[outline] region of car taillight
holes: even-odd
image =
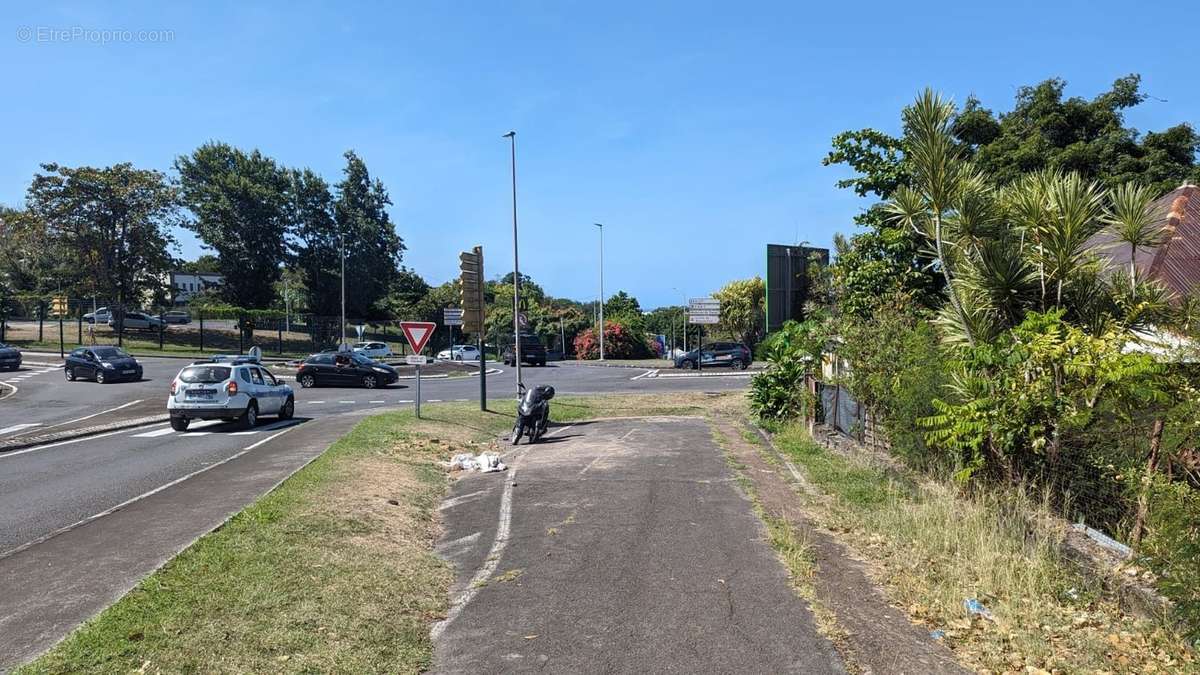
[[[232,396],[238,394],[238,387],[236,381],[231,381],[227,383],[225,388],[227,393]]]
[[[174,396],[177,392],[177,381],[172,380],[170,387],[170,394]]]

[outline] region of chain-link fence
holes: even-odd
[[[139,353],[161,352],[165,354],[244,353],[256,345],[267,355],[294,358],[336,347],[340,342],[379,342],[388,345],[394,354],[403,355],[409,352],[397,319],[360,320],[349,316],[344,326],[340,318],[282,311],[207,309],[201,307],[145,308],[99,299],[37,298],[9,298],[0,305],[0,341],[26,348],[65,353],[79,346],[114,344]],[[427,348],[435,352],[450,345],[451,330],[441,327],[432,337]],[[454,338],[462,342],[461,332],[454,328]]]

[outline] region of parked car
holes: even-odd
[[[124,329],[131,330],[157,330],[165,325],[164,321],[155,316],[140,312],[129,312],[124,315],[123,323]],[[108,322],[111,327],[116,327],[116,317],[111,317]]]
[[[92,379],[101,384],[122,380],[130,380],[137,381],[142,379],[143,369],[136,359],[120,348],[113,346],[97,346],[76,349],[66,356],[64,367],[65,378],[69,381],[80,379]]]
[[[189,312],[178,310],[172,310],[174,311],[169,311],[162,315],[162,319],[168,324],[182,324],[180,325],[190,324],[191,320]]]
[[[393,354],[388,345],[382,342],[358,342],[353,345],[353,351],[374,359],[380,359],[392,356]]]
[[[112,319],[111,311],[106,307],[101,307],[91,312],[84,314],[83,318],[86,323],[107,323]]]
[[[307,358],[296,372],[296,380],[304,389],[320,385],[329,386],[361,386],[369,389],[389,385],[397,381],[399,374],[395,368],[375,361],[359,352],[317,353]]]
[[[436,355],[437,360],[479,361],[479,351],[476,345],[454,345],[449,349],[443,350]]]
[[[752,362],[752,357],[749,348],[742,344],[730,342],[715,342],[708,345],[704,345],[702,350],[692,350],[676,358],[675,363],[676,368],[690,369],[714,367],[727,367],[740,370],[746,369]]]
[[[21,367],[22,359],[22,355],[18,348],[4,343],[0,343],[0,370],[10,369],[15,371]]]
[[[546,351],[539,338],[533,334],[524,334],[520,335],[521,362],[537,366],[545,366],[547,358]],[[514,355],[513,345],[510,344],[504,348],[501,359],[505,365],[514,365]]]
[[[276,416],[283,421],[293,417],[295,408],[294,391],[290,386],[277,379],[251,357],[224,359],[219,357],[208,361],[197,361],[183,368],[172,381],[167,404],[172,429],[185,432],[192,419],[238,421],[246,428],[254,427],[261,415]]]

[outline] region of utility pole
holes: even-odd
[[[513,284],[514,296],[513,300],[514,356],[518,398],[520,397],[524,388],[521,372],[521,350],[519,316],[520,279],[519,266],[517,218],[515,150],[515,131],[510,131],[502,137],[510,139],[511,159],[512,208],[513,220],[513,255],[514,261]]]
[[[283,279],[284,283],[285,316],[285,330],[290,333],[290,308],[289,301],[288,282],[286,272]]]
[[[344,233],[339,227],[339,235],[341,254],[341,313],[340,328],[341,342],[339,349],[346,341],[345,326],[346,328],[345,293],[345,256]]]
[[[603,272],[604,268],[603,263],[603,225],[599,223],[595,223],[600,232],[600,294],[599,317],[600,326],[599,331],[599,361],[605,361],[605,347],[604,334],[605,330],[604,319],[604,277]]]

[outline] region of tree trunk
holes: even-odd
[[[1149,508],[1149,494],[1152,476],[1157,469],[1164,426],[1162,417],[1155,419],[1150,440],[1150,450],[1147,465],[1146,474],[1142,481],[1135,521],[1130,537],[1131,546],[1136,550],[1143,536]]]

